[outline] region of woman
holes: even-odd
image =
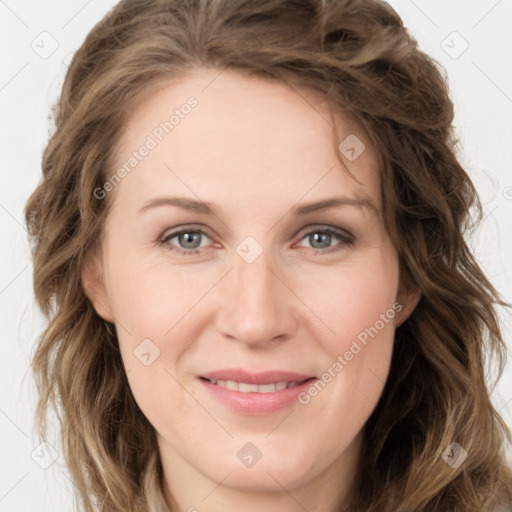
[[[90,33],[72,61],[56,111],[56,128],[43,157],[43,180],[27,203],[26,217],[33,243],[35,295],[49,322],[38,343],[33,365],[41,394],[37,417],[44,437],[48,408],[59,411],[65,455],[82,510],[123,511],[192,510],[369,511],[508,511],[512,505],[512,475],[504,460],[504,445],[511,433],[491,403],[484,372],[485,359],[495,356],[501,372],[506,354],[495,309],[502,301],[473,258],[464,239],[472,207],[481,212],[476,190],[456,158],[453,113],[446,82],[433,60],[420,51],[393,9],[382,1],[177,0],[155,1],[121,1]]]

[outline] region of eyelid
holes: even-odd
[[[300,236],[301,240],[305,236],[309,234],[313,231],[324,231],[333,232],[341,236],[348,238],[355,239],[355,237],[352,233],[345,229],[327,224],[313,224],[305,227],[300,230],[294,238]]]
[[[164,231],[163,234],[158,237],[158,241],[164,241],[174,237],[184,232],[190,231],[191,232],[199,232],[207,236],[208,238],[213,239],[213,237],[209,234],[209,230],[203,226],[197,225],[185,225],[174,228],[171,228]]]

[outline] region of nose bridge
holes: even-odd
[[[278,291],[276,288],[276,278],[274,274],[271,270],[271,263],[266,255],[262,255],[253,262],[248,262],[240,258],[235,258],[233,272],[234,288],[236,291],[236,304],[243,305],[248,314],[252,311],[263,313],[264,309],[273,310],[274,296]]]
[[[279,337],[283,338],[291,334],[294,328],[295,318],[293,311],[292,295],[276,276],[271,256],[271,251],[263,251],[254,259],[254,252],[251,257],[245,257],[244,253],[240,251],[248,247],[241,243],[233,257],[232,270],[222,292],[222,306],[218,314],[218,328],[224,334],[247,344],[254,345],[265,343]]]

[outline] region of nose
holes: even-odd
[[[275,268],[264,250],[259,257],[250,264],[236,254],[233,257],[233,268],[223,281],[218,293],[220,306],[216,314],[217,331],[226,337],[236,340],[253,348],[263,347],[276,342],[288,339],[293,335],[297,327],[298,315],[296,308],[298,301],[290,287],[285,276]]]

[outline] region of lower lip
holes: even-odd
[[[268,415],[284,409],[288,407],[298,400],[298,395],[310,387],[318,379],[311,379],[293,387],[278,391],[268,393],[252,392],[241,392],[222,387],[203,379],[199,379],[213,397],[233,411],[239,414],[250,416]]]

